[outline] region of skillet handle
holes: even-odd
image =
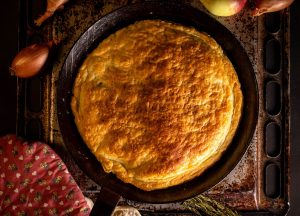
[[[90,216],[110,216],[113,212],[115,208],[120,200],[121,196],[116,193],[105,187],[102,187],[99,195],[98,196],[96,201],[91,211]]]

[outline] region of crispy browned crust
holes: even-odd
[[[86,144],[101,163],[105,171],[115,173],[117,177],[124,181],[144,190],[153,190],[173,186],[196,177],[215,162],[230,143],[234,135],[240,118],[242,106],[242,95],[237,75],[231,63],[216,42],[205,33],[201,33],[192,28],[157,20],[141,21],[122,29],[111,35],[100,44],[86,59],[81,67],[75,82],[73,91],[72,106],[76,124],[81,135]]]

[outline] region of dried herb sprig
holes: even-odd
[[[239,213],[233,210],[214,200],[202,195],[200,195],[196,197],[185,201],[183,204],[184,207],[189,210],[200,216],[239,216]]]

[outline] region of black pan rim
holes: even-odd
[[[81,169],[92,179],[97,183],[101,185],[106,184],[104,185],[120,193],[124,198],[140,201],[155,203],[163,203],[183,200],[194,196],[207,190],[222,180],[231,172],[241,159],[248,148],[255,130],[258,117],[258,89],[255,74],[251,63],[246,52],[240,43],[229,30],[208,15],[188,5],[177,2],[166,2],[150,1],[146,2],[133,4],[118,9],[103,17],[92,25],[76,42],[68,54],[59,77],[57,88],[57,112],[59,125],[64,142],[74,159]],[[175,9],[181,11],[188,11],[196,17],[204,17],[223,31],[234,41],[235,48],[241,49],[246,61],[245,65],[250,72],[248,75],[254,92],[252,96],[252,104],[246,104],[243,108],[243,113],[242,118],[245,118],[245,111],[250,105],[253,110],[251,114],[251,120],[245,129],[249,130],[237,155],[234,161],[231,162],[227,168],[223,168],[223,173],[217,175],[212,183],[207,183],[197,187],[197,181],[204,175],[210,176],[207,171],[194,179],[183,184],[165,189],[147,192],[138,189],[131,185],[125,184],[110,174],[104,174],[100,177],[96,177],[88,171],[90,163],[98,163],[98,169],[100,164],[95,158],[90,160],[91,153],[86,152],[87,148],[82,141],[75,141],[81,143],[74,149],[74,140],[81,139],[77,135],[71,134],[67,130],[71,128],[71,131],[74,132],[74,121],[72,124],[72,114],[67,99],[71,97],[72,85],[70,87],[70,79],[66,89],[66,84],[69,64],[68,59],[73,58],[73,51],[79,47],[80,43],[93,28],[97,25],[103,25],[111,19],[115,19],[113,25],[113,32],[117,30],[116,26],[121,27],[128,22],[124,22],[118,26],[119,19],[118,14],[127,13],[137,8],[145,8],[149,7],[147,17],[154,19],[160,19],[156,12],[150,9],[160,7],[170,12]],[[182,24],[186,24],[201,30],[194,20],[189,24],[188,20],[181,20],[177,17],[176,21]],[[222,45],[225,41],[218,41],[214,34],[215,32],[209,31],[205,31],[217,40],[228,56],[231,61],[230,53]],[[216,167],[221,165],[223,161],[224,156],[210,168],[208,170],[216,169],[213,173],[218,173]],[[166,20],[172,21],[169,14],[161,19]],[[100,40],[104,39],[106,34],[99,36]],[[85,49],[85,56],[89,53],[90,49]],[[231,144],[229,148],[236,147],[237,144]],[[240,124],[237,133],[241,133],[241,128]],[[135,21],[144,19],[143,16],[135,20]],[[177,194],[181,192],[184,193],[184,196]],[[243,88],[248,88],[241,83]],[[237,139],[235,135],[233,143]],[[244,95],[246,90],[242,89]],[[162,196],[159,194],[170,194]],[[228,149],[224,152],[230,151]],[[91,46],[85,48],[91,48]],[[238,72],[239,80],[240,76]]]

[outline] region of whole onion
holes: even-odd
[[[247,1],[248,0],[200,0],[201,2],[209,12],[217,16],[230,16],[235,14],[241,11],[244,7]]]

